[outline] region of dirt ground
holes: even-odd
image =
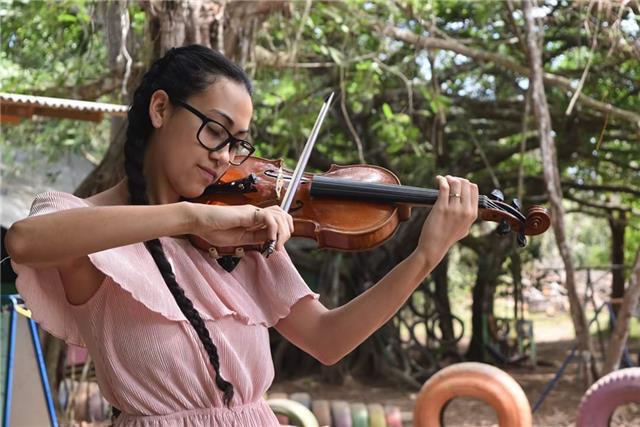
[[[292,393],[298,391],[307,391],[313,399],[344,400],[351,402],[377,403],[397,405],[401,409],[406,425],[411,425],[412,413],[417,393],[388,387],[378,384],[362,384],[350,378],[341,386],[331,386],[320,384],[312,378],[303,378],[298,380],[275,383],[269,391]],[[585,391],[578,376],[577,362],[573,362],[568,367],[554,389],[550,392],[533,418],[534,426],[547,427],[564,427],[575,426],[576,412],[581,398]],[[529,367],[505,368],[507,372],[515,378],[524,390],[532,407],[539,398],[545,386],[552,378],[571,349],[572,342],[568,340],[538,343],[538,359],[541,365],[534,369]],[[447,427],[454,426],[460,427],[497,426],[497,416],[491,407],[477,399],[456,399],[446,408],[444,421]],[[640,404],[628,404],[617,409],[612,420],[611,426],[622,427],[640,426]]]

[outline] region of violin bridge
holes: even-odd
[[[280,199],[281,197],[281,191],[283,187],[284,180],[283,173],[283,168],[281,165],[278,170],[278,174],[276,180],[276,185],[275,190],[277,198]]]

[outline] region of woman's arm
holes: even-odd
[[[281,319],[275,327],[287,339],[326,365],[334,364],[349,353],[395,315],[415,289],[435,266],[437,262],[426,260],[418,253],[414,253],[400,263],[375,285],[344,305],[329,311],[319,300],[305,298],[295,304],[286,318]]]
[[[95,252],[148,240],[167,235],[178,235],[186,233],[191,229],[191,218],[187,201],[173,204],[144,206],[105,206],[70,209],[53,213],[29,217],[13,224],[7,233],[5,242],[7,251],[14,262],[39,268],[56,266]]]
[[[335,363],[350,352],[386,322],[391,319],[444,256],[452,244],[466,235],[470,226],[477,217],[477,205],[478,199],[477,186],[461,179],[449,177],[440,180],[440,196],[424,224],[418,246],[410,256],[399,264],[374,286],[341,307],[329,310],[316,300],[304,299],[295,304],[287,317],[280,320],[276,326],[277,330],[290,341],[325,364],[329,365]],[[449,185],[452,193],[461,196],[450,198]]]
[[[125,205],[78,208],[29,217],[12,225],[7,234],[5,241],[7,251],[14,262],[38,268],[57,266],[81,259],[88,254],[120,246],[142,242],[160,237],[193,234],[199,235],[212,244],[219,246],[229,246],[260,243],[270,239],[277,240],[279,250],[289,238],[293,229],[293,219],[277,206],[260,209],[250,205],[232,206],[216,206],[187,202],[169,204],[138,206]]]

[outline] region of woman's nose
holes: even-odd
[[[224,147],[218,150],[209,152],[209,157],[217,162],[222,164],[225,165],[229,164],[230,160],[230,144],[226,144]]]

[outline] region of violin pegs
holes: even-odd
[[[496,233],[501,236],[503,236],[511,232],[511,226],[504,220],[502,220],[496,229]]]
[[[524,248],[527,244],[527,239],[524,233],[518,233],[517,236],[517,243],[519,247]]]
[[[510,205],[519,211],[521,211],[522,208],[521,203],[518,198],[514,198],[511,202]]]
[[[492,200],[501,201],[499,202],[504,202],[504,195],[501,190],[497,189],[493,189],[495,190],[492,190],[489,196]]]

